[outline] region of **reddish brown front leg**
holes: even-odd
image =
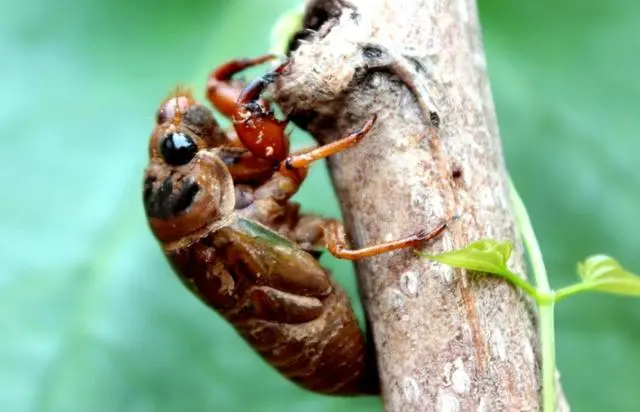
[[[271,161],[274,166],[289,154],[289,139],[284,133],[287,122],[277,120],[269,109],[268,103],[259,97],[265,89],[284,68],[286,63],[281,65],[246,85],[231,79],[235,74],[247,68],[267,61],[277,56],[271,55],[266,55],[251,59],[234,60],[224,64],[212,72],[209,78],[207,90],[208,99],[224,115],[232,119],[237,138],[254,156]]]
[[[265,75],[254,80],[247,85],[238,98],[234,113],[232,117],[234,127],[238,138],[247,149],[257,157],[273,161],[275,166],[289,156],[289,139],[285,132],[288,121],[277,120],[272,111],[267,110],[259,103],[261,94],[275,79],[287,64],[283,63]]]
[[[353,146],[361,140],[372,127],[376,119],[375,114],[360,131],[337,141],[314,149],[305,150],[301,153],[289,155],[289,139],[285,132],[287,121],[276,119],[272,111],[268,111],[261,102],[260,97],[264,91],[286,67],[286,62],[281,64],[271,71],[249,83],[238,96],[235,105],[229,105],[229,97],[220,92],[228,89],[231,76],[237,72],[251,65],[263,62],[273,56],[264,56],[256,59],[236,61],[225,64],[215,71],[211,76],[208,90],[209,98],[222,112],[231,115],[237,138],[244,147],[255,157],[273,162],[274,167],[280,166],[281,173],[290,174],[296,170],[300,180],[306,175],[306,167],[315,161],[332,155]]]
[[[264,63],[275,58],[275,55],[265,55],[252,59],[241,59],[229,61],[215,69],[210,75],[207,84],[207,96],[212,105],[226,117],[230,118],[236,113],[237,100],[246,84],[243,82],[231,79],[235,74],[250,67]],[[266,102],[259,102],[266,108],[267,106]]]

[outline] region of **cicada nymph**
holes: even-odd
[[[233,130],[228,132],[221,129],[208,108],[194,99],[190,92],[179,88],[161,103],[149,145],[150,162],[145,170],[143,200],[150,227],[178,277],[199,299],[233,324],[238,332],[264,359],[292,381],[309,390],[327,394],[348,395],[380,393],[374,359],[367,359],[365,340],[347,296],[318,262],[316,251],[325,246],[336,257],[354,260],[402,248],[413,247],[442,233],[444,224],[430,232],[420,232],[402,239],[354,250],[348,249],[342,226],[336,221],[301,213],[298,204],[290,201],[304,180],[310,163],[356,145],[376,123],[375,115],[360,130],[331,144],[290,154],[285,121],[277,120],[261,94],[286,65],[281,64],[265,75],[247,84],[231,79],[234,74],[246,68],[269,60],[273,56],[263,56],[255,59],[230,61],[214,71],[209,78],[207,96],[212,104],[233,121]]]

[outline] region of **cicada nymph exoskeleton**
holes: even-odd
[[[310,163],[355,145],[375,125],[375,116],[366,122],[362,129],[331,144],[290,154],[285,121],[277,120],[260,95],[286,65],[280,65],[265,75],[247,84],[231,79],[236,72],[268,60],[272,56],[263,56],[255,59],[231,61],[214,70],[209,79],[207,95],[212,104],[233,121],[233,130],[228,132],[221,129],[208,108],[196,101],[188,91],[179,88],[161,103],[149,145],[150,161],[144,176],[144,204],[150,227],[175,271],[184,284],[207,305],[226,318],[262,357],[288,378],[305,388],[319,393],[349,395],[379,393],[374,359],[367,359],[365,340],[347,296],[318,262],[314,254],[323,245],[336,257],[353,260],[416,245],[439,234],[444,225],[431,232],[420,232],[402,239],[355,250],[348,249],[342,227],[338,222],[299,212],[299,205],[290,201],[304,180]]]

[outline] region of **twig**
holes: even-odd
[[[521,246],[510,207],[508,183],[488,82],[475,4],[471,1],[383,0],[322,0],[309,2],[305,19],[306,34],[299,36],[287,72],[280,78],[274,96],[290,117],[324,143],[357,129],[375,112],[379,123],[363,142],[329,161],[331,175],[341,203],[348,232],[356,247],[398,237],[423,229],[433,228],[445,218],[449,226],[443,238],[426,247],[433,253],[462,247],[480,237],[512,241],[518,246],[512,264],[515,273],[526,273]],[[410,250],[357,262],[362,295],[373,330],[386,410],[390,412],[409,411],[535,411],[540,409],[540,357],[535,314],[529,301],[505,281],[460,271],[416,257]]]

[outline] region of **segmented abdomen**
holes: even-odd
[[[373,394],[378,392],[375,370],[370,371],[366,370],[367,364],[365,357],[366,349],[364,337],[345,293],[335,284],[334,289],[324,301],[324,312],[317,318],[304,324],[287,324],[270,322],[258,319],[252,319],[236,324],[236,328],[243,336],[260,354],[263,358],[291,380],[312,391],[328,394],[354,395],[359,394]]]
[[[224,237],[224,232],[215,234],[168,256],[183,283],[197,295],[203,302],[226,318],[252,347],[269,363],[285,376],[302,387],[315,392],[340,395],[379,394],[374,358],[367,360],[365,340],[354,312],[344,291],[328,278],[326,271],[328,288],[320,294],[305,293],[295,294],[290,290],[274,289],[266,273],[255,273],[255,265],[228,243],[216,241],[215,237]]]

